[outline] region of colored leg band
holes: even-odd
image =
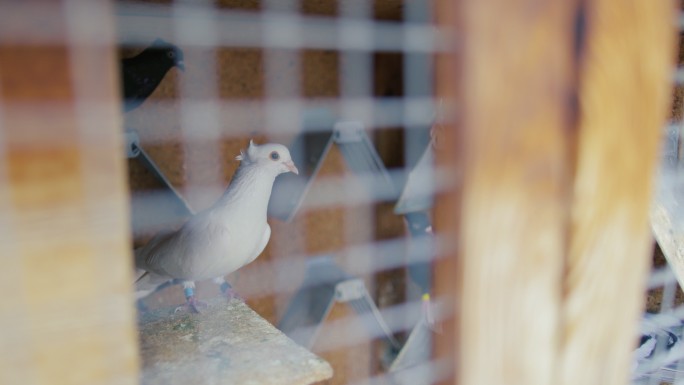
[[[194,296],[194,289],[190,287],[188,287],[184,289],[184,293],[186,298],[190,298],[190,297]]]

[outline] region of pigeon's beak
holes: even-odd
[[[298,170],[292,160],[291,160],[284,162],[284,164],[289,171],[293,173],[298,175]]]
[[[178,61],[176,64],[176,65],[180,70],[184,72],[185,70],[185,66],[183,61]]]

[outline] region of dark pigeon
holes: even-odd
[[[183,52],[176,46],[157,38],[150,46],[134,57],[123,59],[121,62],[121,69],[124,104],[124,111],[129,111],[134,109],[141,105],[145,100],[156,88],[170,69],[174,66],[184,71]]]

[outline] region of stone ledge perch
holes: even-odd
[[[328,363],[294,342],[238,299],[227,302],[224,297],[207,301],[209,306],[201,314],[173,313],[173,309],[166,309],[145,314],[139,321],[140,346],[143,364],[141,384],[146,385],[202,384],[223,385],[233,384],[250,385],[307,385],[330,379],[334,373]]]

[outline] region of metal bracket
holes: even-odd
[[[362,123],[355,121],[344,121],[336,122],[332,112],[326,110],[322,111],[309,111],[305,117],[304,130],[293,142],[290,146],[290,151],[296,164],[304,165],[300,175],[286,174],[279,176],[274,184],[268,211],[270,216],[289,222],[294,216],[301,205],[306,194],[322,163],[329,151],[333,143],[339,148],[348,166],[357,176],[368,179],[368,187],[376,200],[390,200],[398,198],[398,192],[394,182],[390,176],[374,146],[364,129]]]
[[[194,212],[186,200],[171,183],[149,155],[144,150],[140,145],[137,132],[133,130],[127,130],[125,133],[127,158],[132,159],[138,159],[153,175],[173,196],[177,202],[182,206],[183,214],[192,215],[195,213]]]
[[[345,303],[350,301],[355,300],[363,299],[366,292],[365,283],[360,279],[351,279],[338,283],[335,287],[335,300],[338,302]]]
[[[365,131],[363,124],[357,121],[339,121],[334,126],[334,141],[342,153],[347,164],[352,171],[360,177],[364,177],[368,179],[368,186],[375,200],[392,200],[398,198],[398,191],[383,162],[373,144]]]
[[[145,234],[165,228],[170,224],[179,224],[194,213],[189,204],[164,174],[151,157],[141,146],[136,132],[128,129],[125,133],[125,150],[128,158],[137,162],[147,169],[158,182],[160,186],[148,191],[142,191],[131,196],[131,223],[133,234]]]
[[[331,256],[322,256],[309,259],[307,263],[307,272],[302,286],[293,298],[279,323],[278,328],[288,335],[292,339],[306,347],[311,347],[316,341],[320,327],[327,317],[335,303],[344,303],[350,305],[359,316],[369,314],[372,321],[366,324],[373,334],[382,335],[394,349],[399,349],[401,345],[394,337],[390,329],[369,294],[363,280],[350,276],[336,265]]]
[[[303,132],[290,144],[289,149],[293,159],[300,171],[299,175],[289,173],[281,175],[275,180],[268,208],[268,215],[287,222],[291,221],[301,205],[308,190],[332,144],[332,129],[335,119],[333,113],[327,109],[311,109],[305,111],[303,122]]]

